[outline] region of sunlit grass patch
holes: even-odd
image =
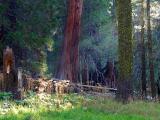
[[[85,96],[76,94],[64,95],[62,96],[62,100],[59,106],[58,107],[56,102],[59,98],[55,95],[41,94],[37,94],[29,93],[32,95],[28,95],[24,100],[18,101],[4,100],[0,102],[0,120],[76,120],[129,120],[159,120],[160,118],[160,107],[159,103],[148,102],[138,101],[132,102],[128,104],[123,104],[119,103],[114,100],[105,98],[90,96]]]

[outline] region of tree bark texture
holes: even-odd
[[[132,74],[133,60],[133,52],[132,47],[133,49],[132,31],[132,14],[131,0],[117,0],[117,11],[118,29],[118,38],[119,46],[118,44],[119,52],[119,77],[117,89],[118,89],[117,96],[117,98],[121,101],[126,102],[132,95],[132,83],[131,78]]]
[[[72,82],[76,82],[78,78],[79,59],[79,46],[80,32],[81,16],[82,12],[83,0],[69,0],[68,10],[67,23],[66,21],[65,35],[64,39],[62,55],[61,60],[59,71],[57,77],[61,79],[67,79],[71,81]]]
[[[2,90],[3,90],[7,92],[17,93],[16,92],[18,87],[18,83],[17,74],[15,68],[15,63],[14,54],[11,48],[7,47],[4,51],[3,58],[3,77],[4,81],[3,79]]]

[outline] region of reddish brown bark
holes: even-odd
[[[73,81],[71,82],[76,82],[76,81],[78,77],[78,63],[79,46],[80,30],[81,16],[82,12],[83,0],[69,0],[68,13],[66,26],[65,33],[64,41],[63,45],[63,49],[60,66],[59,71],[57,77],[59,77],[61,79],[67,79]]]
[[[15,93],[17,89],[18,85],[18,81],[17,76],[15,69],[15,65],[14,54],[11,48],[7,47],[4,51],[3,58],[3,74],[4,82],[2,86],[2,90],[4,90],[8,92],[12,92]]]

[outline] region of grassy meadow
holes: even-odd
[[[122,105],[124,104],[119,103],[114,100],[102,97],[94,97],[89,95],[87,96],[75,94],[65,95],[57,97],[56,95],[40,94],[36,94],[32,92],[31,92],[26,95],[26,97],[24,100],[14,101],[6,97],[3,98],[0,103],[0,120],[160,120],[160,105],[159,103],[149,102],[135,101],[128,104]]]

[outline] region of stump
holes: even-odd
[[[15,63],[14,54],[12,50],[13,49],[8,47],[4,50],[3,55],[3,80],[4,78],[3,83],[3,85],[4,91],[9,92],[11,92],[15,98],[17,92],[18,86],[18,81],[17,74],[15,68]]]

